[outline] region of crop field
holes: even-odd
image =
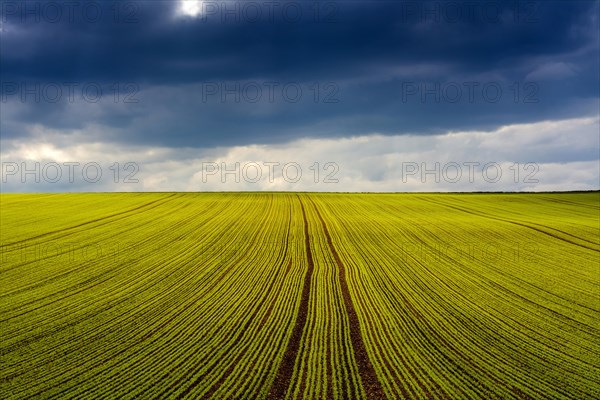
[[[336,194],[290,193],[132,193],[1,195],[0,340],[0,399],[69,398],[361,399],[442,398],[467,399],[600,398],[600,192],[548,194]]]

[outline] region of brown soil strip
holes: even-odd
[[[382,386],[378,379],[374,368],[369,358],[361,333],[359,320],[350,294],[346,277],[346,270],[334,246],[326,224],[321,215],[315,203],[311,200],[323,228],[329,247],[338,267],[343,298],[349,319],[350,333],[350,337],[361,379],[364,388],[368,399],[385,399],[386,396]]]
[[[308,223],[303,203],[298,196],[302,210],[304,225],[305,246],[307,255],[308,269],[305,276],[299,308],[293,330],[273,384],[267,397],[269,399],[284,399],[292,379],[294,366],[299,349],[303,332],[307,322],[309,301],[312,277],[314,268],[310,244]]]

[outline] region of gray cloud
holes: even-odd
[[[233,146],[207,149],[120,145],[108,141],[83,144],[70,140],[86,133],[73,131],[68,135],[38,129],[31,133],[36,138],[11,140],[3,142],[3,176],[2,191],[173,191],[287,190],[334,191],[505,191],[596,190],[600,189],[598,118],[577,119],[505,126],[491,132],[475,131],[454,132],[436,136],[406,135],[387,136],[381,135],[357,136],[347,138],[303,139],[283,144]],[[68,181],[68,162],[75,162],[73,183]],[[63,178],[54,183],[56,165],[50,163],[59,164]],[[37,164],[39,183],[35,181],[36,173],[23,174],[25,169],[34,171]],[[102,171],[102,179],[92,183],[98,170]],[[137,183],[124,181],[132,172]],[[115,169],[120,171],[115,183]],[[128,162],[136,165],[125,168]],[[90,165],[84,176],[86,164]]]
[[[418,160],[439,159],[446,153],[465,160],[461,147],[479,159],[507,162],[536,162],[548,166],[563,166],[573,173],[567,178],[548,178],[548,187],[582,188],[594,187],[595,171],[574,173],[576,168],[588,168],[600,159],[598,141],[583,140],[570,126],[557,122],[564,133],[543,130],[548,122],[596,119],[600,105],[598,1],[456,2],[437,1],[285,2],[196,1],[199,8],[182,14],[179,1],[53,2],[56,14],[43,2],[4,2],[0,8],[1,29],[0,136],[2,161],[44,159],[51,153],[83,159],[101,149],[103,154],[131,154],[152,172],[137,189],[188,189],[199,160],[235,154],[240,149],[265,148],[260,158],[279,157],[278,149],[286,149],[297,157],[316,154],[309,145],[324,147],[341,159],[358,162],[345,169],[351,178],[346,190],[394,190],[389,166],[380,162],[368,165],[368,160],[392,161],[412,155]],[[515,136],[501,127],[524,125],[540,128],[543,135],[527,129]],[[403,153],[403,146],[419,143],[414,154]],[[4,190],[19,190],[19,185],[4,185]],[[329,142],[342,147],[344,152],[326,146]],[[103,186],[96,184],[81,190],[94,190]],[[297,188],[282,181],[280,188]]]
[[[194,18],[176,16],[176,2],[133,1],[116,16],[113,2],[101,3],[102,18],[91,21],[77,8],[70,20],[65,8],[59,21],[49,21],[49,15],[21,14],[23,10],[3,7],[2,66],[2,137],[25,136],[29,124],[40,124],[53,129],[81,129],[91,125],[120,130],[122,143],[149,143],[159,146],[208,146],[284,142],[305,137],[337,137],[378,132],[384,134],[435,134],[455,129],[493,129],[506,124],[595,115],[598,96],[598,19],[593,17],[599,3],[591,1],[569,2],[488,2],[486,7],[474,7],[472,2],[333,2],[321,4],[317,19],[313,3],[281,2],[276,11],[252,21],[246,3],[205,1],[204,12]],[[49,101],[57,84],[63,91],[57,102]],[[285,15],[297,9],[300,19]],[[95,93],[99,87],[103,94],[96,103]],[[295,96],[298,87],[302,92],[299,100]]]

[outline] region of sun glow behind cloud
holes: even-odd
[[[202,14],[203,10],[203,0],[181,0],[178,9],[178,13],[183,16],[196,17]]]

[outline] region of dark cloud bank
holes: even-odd
[[[2,139],[23,137],[32,124],[65,131],[93,126],[104,128],[112,141],[178,147],[203,147],[284,142],[302,137],[335,137],[373,133],[392,134],[430,134],[463,129],[492,129],[508,124],[597,115],[599,94],[599,30],[597,1],[419,2],[415,1],[253,2],[204,2],[202,12],[194,17],[177,14],[176,2],[146,1],[86,3],[57,1],[53,4],[2,1],[1,74]]]

